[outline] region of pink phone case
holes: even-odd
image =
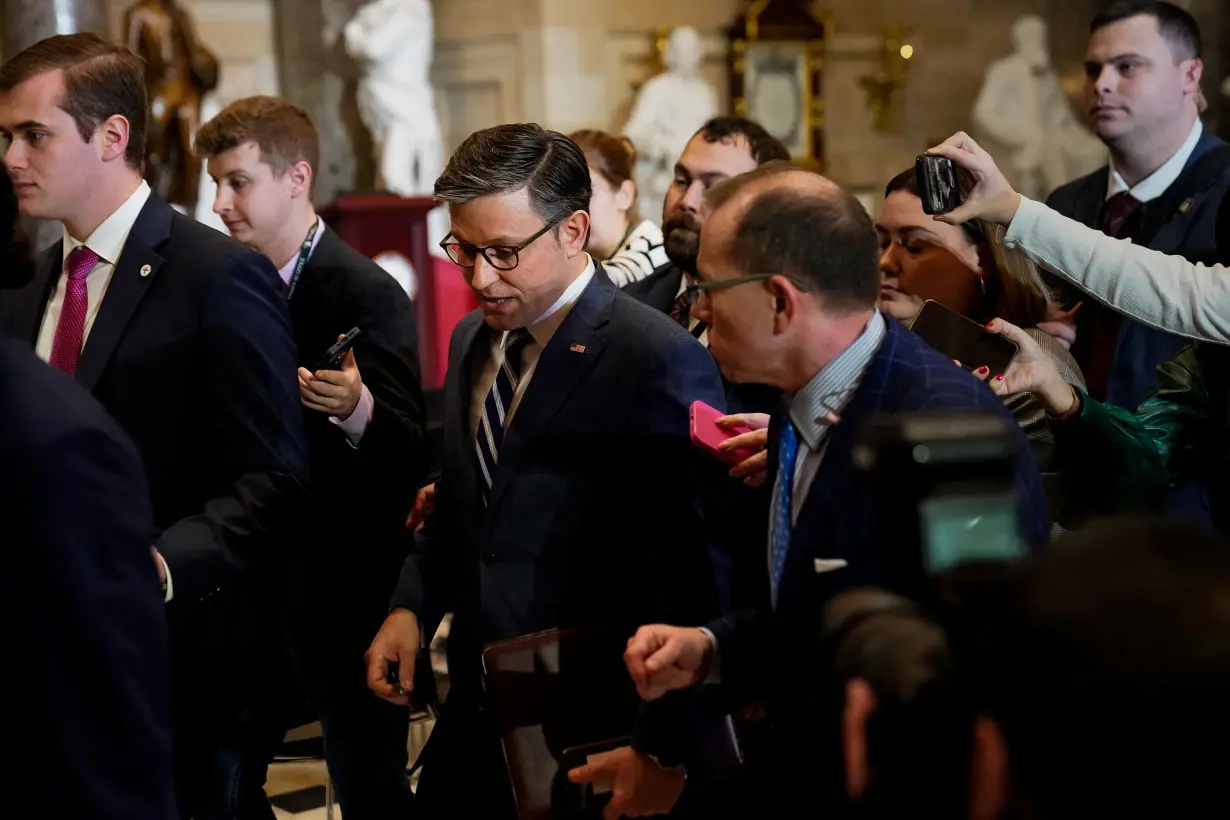
[[[690,408],[690,435],[692,443],[732,466],[737,465],[756,454],[757,450],[753,448],[744,448],[728,452],[724,452],[718,449],[718,445],[730,438],[753,431],[751,427],[724,428],[716,424],[716,419],[725,415],[701,401],[695,401]]]

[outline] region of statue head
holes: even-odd
[[[1024,15],[1014,23],[1011,30],[1011,36],[1014,52],[1025,58],[1032,68],[1047,68],[1050,64],[1047,27],[1045,22],[1039,15]]]
[[[700,35],[695,28],[688,26],[674,28],[669,37],[663,58],[668,69],[673,72],[689,74],[695,74],[699,72],[703,49]]]

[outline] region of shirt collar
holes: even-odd
[[[591,281],[595,273],[595,265],[591,256],[585,268],[560,296],[555,303],[527,328],[539,346],[545,348],[547,344]]]
[[[1145,203],[1159,198],[1170,188],[1183,172],[1201,137],[1203,130],[1202,122],[1197,119],[1188,138],[1175,154],[1152,174],[1134,186],[1128,186],[1114,166],[1112,160],[1110,164],[1110,180],[1107,190],[1107,199],[1121,192],[1128,191],[1138,202]]]
[[[289,285],[294,273],[294,270],[299,258],[299,254],[297,252],[278,272],[283,283]],[[321,217],[317,216],[317,228],[308,254],[309,258],[318,244],[325,229],[325,224]]]
[[[127,200],[105,220],[83,241],[79,241],[71,236],[65,228],[63,232],[63,254],[65,261],[69,254],[79,246],[84,245],[97,254],[102,261],[115,265],[127,239],[151,193],[151,189],[146,181],[142,180],[140,184]]]
[[[820,371],[800,390],[793,396],[790,406],[790,419],[799,435],[811,451],[816,451],[830,423],[826,418],[830,412],[838,416],[845,409],[880,347],[887,331],[883,315],[876,311],[858,338]]]

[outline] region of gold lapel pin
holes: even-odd
[[[148,264],[141,266],[140,272],[140,276],[144,278],[149,276],[151,274],[152,270],[151,266]]]
[[[570,352],[579,353],[584,353],[586,349],[585,345],[581,344],[574,344],[569,348]]]

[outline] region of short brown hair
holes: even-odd
[[[65,97],[56,105],[72,117],[83,140],[88,142],[101,123],[112,116],[121,115],[129,122],[129,139],[125,154],[126,164],[138,171],[143,169],[148,113],[148,105],[143,63],[131,50],[93,33],[79,33],[48,37],[25,49],[0,66],[0,92],[8,92],[38,75],[57,70],[64,70]]]
[[[619,188],[627,181],[631,181],[635,184],[635,172],[638,155],[635,145],[629,138],[617,136],[604,131],[593,129],[584,129],[573,132],[569,136],[583,151],[589,167],[598,173],[614,188]],[[628,213],[629,223],[636,223],[640,221],[636,195]]]
[[[275,176],[282,177],[291,166],[306,161],[313,170],[312,189],[315,189],[315,173],[319,164],[320,152],[318,132],[310,115],[302,108],[287,100],[271,96],[259,95],[241,99],[232,103],[199,128],[194,140],[194,152],[205,160],[249,142],[255,143],[259,148],[262,160],[270,166]]]

